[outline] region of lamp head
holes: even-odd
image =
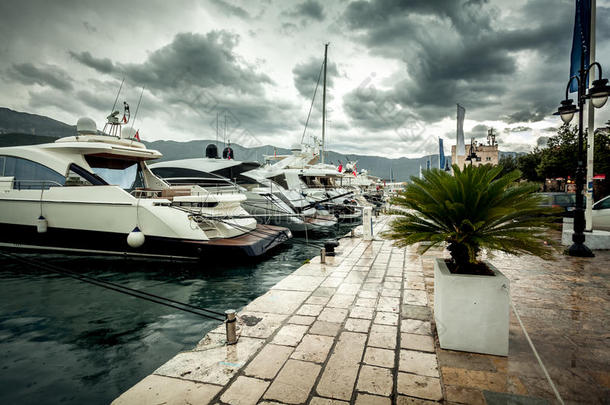
[[[600,79],[593,81],[592,86],[589,90],[587,97],[591,99],[591,102],[595,108],[599,108],[603,106],[606,102],[610,93],[610,87],[608,84],[608,79]]]
[[[560,115],[560,116],[564,123],[569,123],[572,119],[575,113],[579,111],[577,107],[573,103],[573,99],[567,99],[562,101],[560,106],[557,111],[552,115]]]

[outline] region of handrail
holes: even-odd
[[[20,190],[22,189],[21,185],[22,183],[36,185],[40,185],[40,188],[29,187],[27,188],[23,187],[23,189],[40,189],[46,186],[50,187],[55,186],[63,187],[64,185],[55,181],[51,180],[34,180],[26,179],[20,180],[15,178],[11,176],[0,177],[0,183],[12,183],[13,186],[10,188]]]

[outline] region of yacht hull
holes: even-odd
[[[46,233],[38,233],[36,226],[8,224],[0,224],[0,246],[6,249],[15,250],[50,252],[60,252],[82,254],[101,254],[121,256],[148,257],[171,259],[188,259],[212,261],[234,260],[239,258],[246,259],[263,255],[293,236],[287,228],[264,225],[258,225],[254,230],[232,238],[222,238],[205,241],[153,236],[145,236],[144,244],[138,248],[132,248],[127,245],[127,234],[108,232],[49,227]]]

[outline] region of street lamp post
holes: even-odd
[[[610,93],[610,86],[608,86],[608,79],[602,79],[602,72],[601,65],[597,62],[592,63],[587,69],[584,65],[585,57],[585,47],[583,46],[581,52],[579,76],[572,76],[569,80],[566,89],[566,98],[562,101],[558,111],[553,115],[560,115],[564,123],[568,124],[572,119],[575,113],[579,112],[578,139],[578,149],[576,177],[576,205],[574,213],[574,231],[572,237],[573,242],[568,251],[569,255],[580,257],[593,257],[594,255],[590,249],[585,245],[585,234],[584,236],[585,222],[583,200],[584,173],[583,138],[583,109],[586,99],[590,99],[592,105],[596,108],[600,108],[605,104]],[[594,80],[588,94],[586,94],[587,87],[586,86],[588,73],[593,66],[597,66],[599,74],[598,80]],[[578,85],[577,106],[573,105],[573,100],[568,98],[569,87],[573,80],[576,80]],[[595,128],[589,128],[590,132]]]
[[[472,166],[474,160],[479,161],[478,156],[476,153],[474,149],[474,138],[471,138],[470,150],[468,155],[465,159],[465,161],[470,161],[470,166]]]

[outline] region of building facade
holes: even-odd
[[[452,152],[452,164],[457,164],[462,170],[466,164],[477,166],[487,164],[497,165],[499,162],[499,152],[498,145],[495,139],[495,133],[493,129],[488,129],[487,144],[480,143],[472,139],[470,144],[465,144],[465,156],[456,156],[456,145],[452,145],[451,154]]]

